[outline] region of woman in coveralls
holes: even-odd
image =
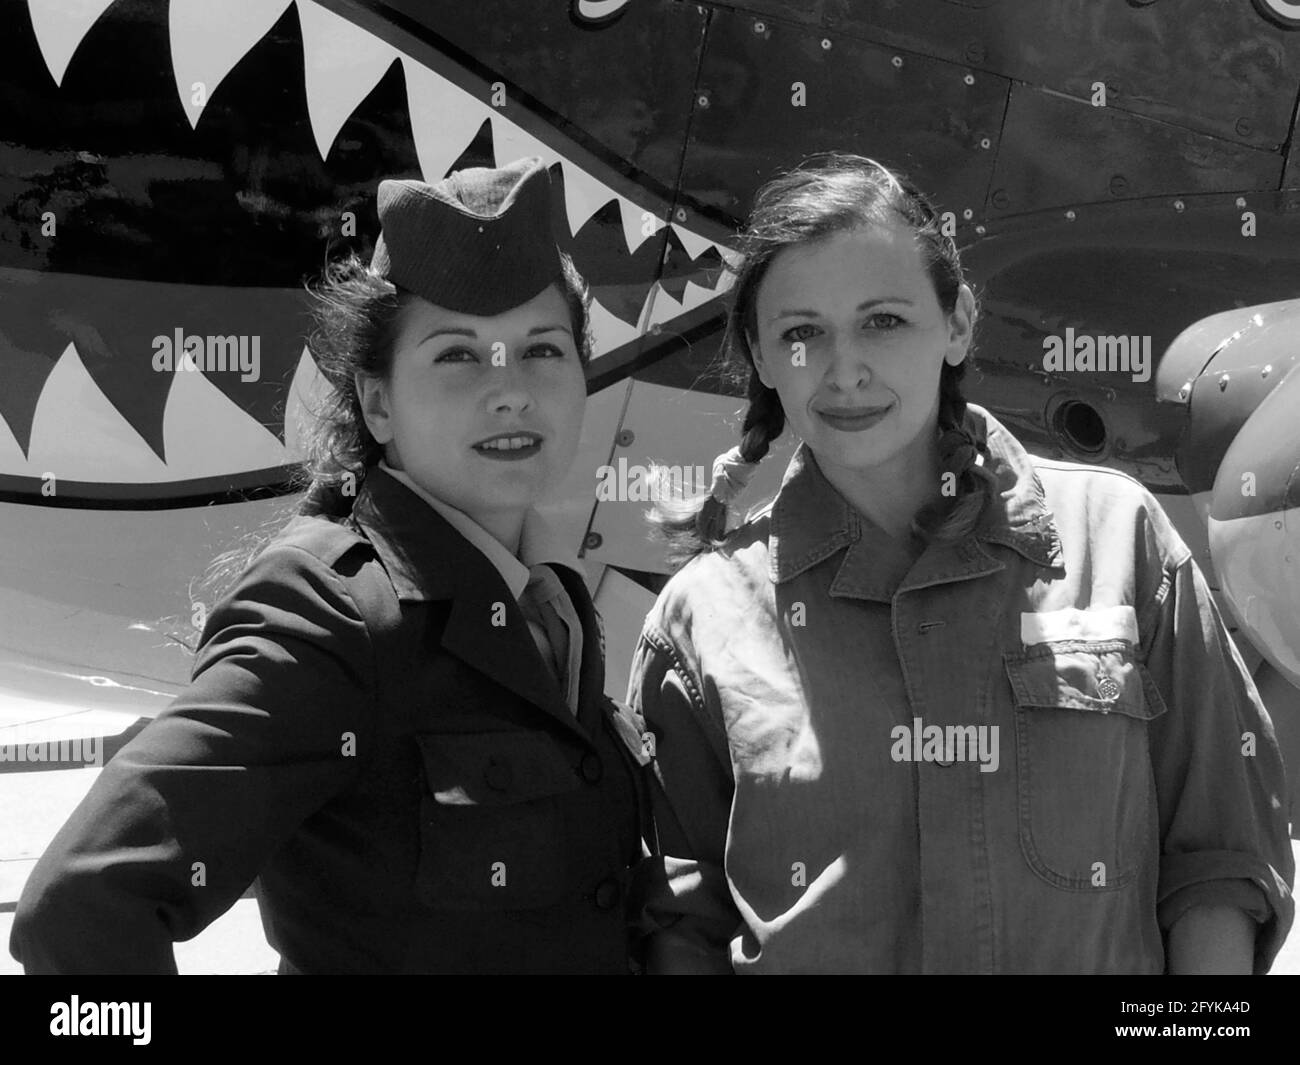
[[[462,170],[440,182],[385,181],[379,187],[380,238],[369,266],[355,257],[330,269],[313,348],[335,395],[319,419],[309,467],[316,478],[301,513],[261,552],[207,619],[190,686],[110,763],[36,865],[16,912],[10,949],[29,972],[175,972],[172,942],[190,939],[230,907],[257,877],[266,937],[282,956],[281,972],[629,972],[625,903],[630,866],[641,856],[638,769],[618,728],[638,737],[603,693],[602,637],[579,564],[532,507],[564,477],[576,452],[586,397],[584,367],[589,351],[585,286],[552,238],[549,173],[535,158],[503,168]]]
[[[651,971],[967,973],[1267,971],[1291,924],[1293,863],[1283,805],[1283,771],[1270,722],[1197,567],[1157,502],[1138,482],[1117,471],[1031,457],[993,415],[963,401],[959,386],[977,312],[954,246],[924,196],[882,166],[857,156],[828,155],[761,189],[745,232],[728,336],[750,372],[742,443],[718,461],[711,495],[660,515],[662,527],[691,560],[668,583],[648,617],[635,656],[628,700],[653,730],[663,794],[655,800],[661,853],[642,905],[662,931],[652,937]],[[787,425],[802,439],[775,500],[725,536],[727,504]]]

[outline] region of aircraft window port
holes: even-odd
[[[1099,456],[1105,449],[1107,433],[1104,421],[1095,408],[1088,403],[1078,400],[1066,400],[1056,410],[1052,420],[1054,433],[1070,450],[1089,456]]]

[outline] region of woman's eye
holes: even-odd
[[[552,357],[563,358],[565,353],[560,348],[553,344],[545,343],[530,345],[525,355],[529,356]]]
[[[439,363],[446,362],[463,362],[469,360],[476,360],[476,356],[470,349],[463,347],[454,347],[439,354],[434,361]]]
[[[816,334],[817,330],[815,326],[810,323],[801,323],[786,330],[782,335],[782,339],[787,343],[803,342],[809,340]]]
[[[897,315],[885,312],[880,312],[870,316],[868,322],[873,329],[884,330],[891,330],[903,324],[903,319]]]

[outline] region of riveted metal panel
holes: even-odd
[[[675,184],[707,14],[703,7],[666,0],[638,0],[626,6],[616,21],[588,26],[573,17],[566,0],[478,0],[474,2],[432,3],[427,0],[391,0],[381,5],[390,15],[404,16],[465,53],[465,57],[524,92],[544,108],[553,111],[585,136],[668,188]]]
[[[760,14],[799,17],[832,35],[859,36],[1085,99],[1092,97],[1094,82],[1105,82],[1110,106],[1255,147],[1276,150],[1288,137],[1300,79],[1300,33],[1265,19],[1249,0],[1157,0],[1145,3],[1108,0],[831,0],[808,6],[795,15],[782,0],[748,0],[745,6]]]
[[[834,149],[858,152],[907,171],[945,210],[978,212],[986,192],[1007,89],[1005,80],[982,74],[967,85],[964,67],[851,39],[836,40],[826,49],[821,31],[786,21],[762,20],[728,11],[716,11],[710,25],[683,174],[682,190],[714,209],[723,221],[742,219],[757,187],[779,169],[789,168],[809,153]]]
[[[1281,178],[1282,160],[1277,153],[1256,150],[1103,107],[1019,85],[1012,89],[990,194],[990,213],[1018,213],[1102,201],[1199,192],[1276,189]]]

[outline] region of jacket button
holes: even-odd
[[[508,790],[512,781],[512,773],[509,764],[493,761],[486,769],[484,773],[485,780],[489,787],[498,791]]]
[[[612,879],[606,879],[599,884],[595,891],[595,902],[597,907],[602,910],[608,910],[617,905],[621,897],[622,891],[619,881]]]
[[[598,755],[589,752],[582,757],[579,768],[582,778],[589,783],[598,783],[603,777],[603,765]]]

